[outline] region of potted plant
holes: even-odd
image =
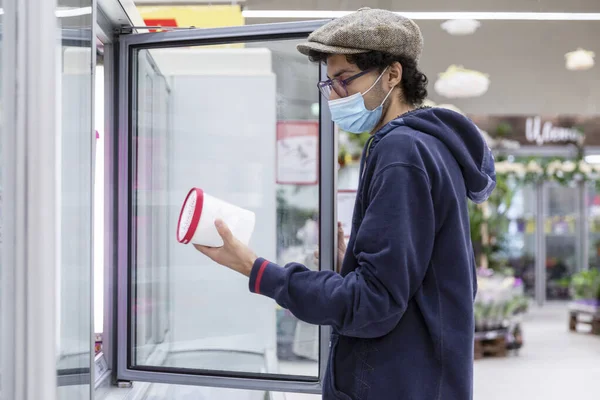
[[[600,269],[594,269],[578,272],[571,277],[570,284],[570,290],[572,298],[576,301],[596,306],[600,306]]]

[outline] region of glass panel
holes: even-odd
[[[96,400],[122,400],[133,398],[144,400],[194,400],[198,399],[223,400],[322,400],[321,394],[310,394],[281,392],[277,392],[262,390],[248,390],[227,388],[207,387],[203,387],[188,385],[156,384],[152,384],[142,393],[133,394],[134,390],[110,388],[104,387],[100,390],[96,391]]]
[[[546,191],[546,210],[544,223],[546,247],[546,291],[548,300],[570,299],[568,285],[570,276],[578,270],[578,242],[577,238],[579,213],[578,208],[578,190],[574,188],[548,184]]]
[[[366,133],[358,135],[341,130],[336,124],[333,130],[338,138],[338,205],[337,209],[339,222],[342,222],[342,226],[346,237],[350,235],[351,222],[356,192],[358,188],[361,157],[363,149],[370,135]]]
[[[503,213],[502,230],[499,234],[499,238],[503,241],[499,251],[493,256],[495,262],[512,270],[516,278],[520,279],[523,285],[525,294],[531,297],[535,297],[535,277],[536,241],[536,219],[538,210],[536,206],[537,188],[532,183],[521,187],[511,183],[508,188],[510,192],[506,198],[510,198],[510,206],[507,211],[501,209],[495,211]]]
[[[587,212],[588,224],[588,265],[590,269],[595,268],[600,269],[600,192],[595,185],[588,185],[586,194],[587,198],[587,202],[586,204],[588,208]]]
[[[4,151],[5,145],[2,139],[4,134],[5,126],[4,124],[5,118],[3,110],[5,109],[3,100],[4,96],[4,84],[2,79],[4,72],[4,60],[3,51],[4,47],[3,38],[4,35],[0,35],[0,247],[4,247],[3,243],[4,227],[4,202],[3,198],[5,185],[4,178],[4,172],[3,167],[6,163],[4,156]],[[3,256],[0,252],[0,276],[4,276],[6,272],[2,270],[3,268],[2,262]],[[0,325],[0,331],[4,335],[6,334],[7,330],[4,325]],[[4,12],[0,16],[0,26],[3,26],[4,22]],[[0,309],[7,309],[8,304],[4,304],[0,303]],[[0,364],[0,376],[2,376],[3,371],[2,364]],[[0,346],[3,346],[3,342],[7,339],[0,339]],[[1,324],[4,319],[0,315],[0,324]],[[0,0],[0,7],[3,3],[3,0]],[[6,395],[6,387],[5,390],[5,397]]]
[[[91,305],[92,237],[91,191],[92,187],[92,146],[95,139],[92,128],[92,53],[95,49],[92,39],[91,0],[79,0],[63,6],[91,7],[88,12],[84,7],[74,16],[66,16],[64,7],[57,13],[62,39],[59,55],[60,64],[57,96],[59,100],[60,139],[59,162],[60,245],[58,253],[57,289],[59,294],[57,303],[58,333],[58,352],[57,363],[58,373],[58,399],[86,399],[91,397],[90,378],[92,327]]]
[[[299,321],[268,298],[250,293],[247,278],[211,262],[191,246],[178,243],[176,234],[181,207],[190,189],[199,187],[209,195],[254,212],[256,224],[249,246],[261,256],[283,264],[296,261],[318,270],[314,257],[318,244],[317,226],[319,211],[318,161],[319,113],[313,105],[319,101],[317,87],[319,68],[295,51],[296,39],[199,47],[141,50],[136,53],[134,105],[132,202],[133,244],[133,341],[132,358],[134,368],[154,367],[192,371],[206,370],[256,374],[292,375],[314,379],[318,378],[319,328]]]

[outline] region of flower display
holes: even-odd
[[[476,331],[486,331],[506,328],[510,325],[510,321],[526,312],[529,305],[529,300],[525,297],[522,280],[509,275],[504,275],[488,269],[479,268],[477,272],[478,289],[474,305]]]
[[[572,186],[579,182],[592,182],[600,189],[600,164],[592,164],[588,163],[583,160],[564,160],[556,159],[544,162],[532,160],[526,162],[502,161],[495,162],[496,173],[502,175],[510,177],[514,179],[523,181],[523,183],[533,183],[545,180],[557,182],[566,186]]]

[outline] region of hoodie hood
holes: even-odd
[[[443,143],[450,151],[461,167],[462,173],[467,190],[468,197],[474,202],[479,204],[486,201],[496,186],[496,177],[494,163],[494,158],[478,127],[466,117],[456,112],[441,108],[422,108],[409,113],[391,122],[391,128],[400,125],[406,125],[413,129],[435,137]],[[377,135],[389,130],[385,126]]]

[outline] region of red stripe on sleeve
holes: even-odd
[[[261,265],[257,274],[257,277],[255,283],[255,292],[256,294],[260,294],[260,285],[265,269],[269,263],[270,262],[265,260]]]

